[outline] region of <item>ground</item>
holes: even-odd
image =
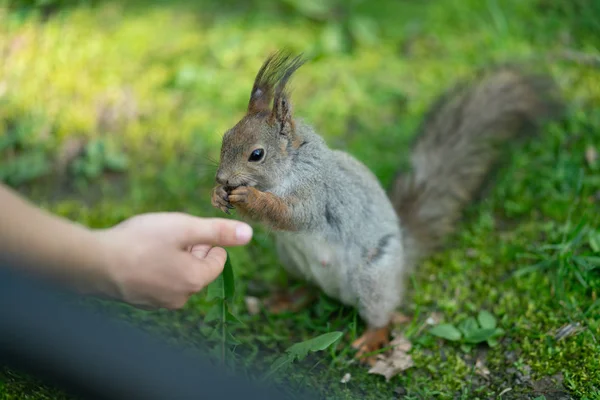
[[[351,344],[363,327],[355,312],[322,295],[314,306],[292,314],[274,315],[264,311],[251,315],[245,305],[246,296],[265,297],[272,289],[285,286],[287,279],[278,261],[269,234],[259,226],[249,247],[229,249],[237,286],[231,310],[244,324],[230,328],[238,344],[232,351],[237,370],[260,371],[292,344],[337,330],[345,334],[332,347],[312,354],[273,376],[289,389],[310,388],[326,399],[453,399],[600,398],[599,335],[600,165],[600,4],[594,0],[453,0],[353,2],[279,0],[241,2],[204,0],[197,2],[143,2],[3,1],[0,11],[0,178],[43,207],[94,228],[108,227],[133,214],[150,211],[183,211],[202,216],[225,216],[209,204],[222,133],[244,114],[254,74],[268,53],[282,47],[304,52],[310,59],[293,80],[295,112],[314,124],[331,146],[347,150],[371,168],[386,187],[408,156],[407,147],[427,106],[441,90],[476,69],[493,63],[514,62],[550,72],[562,90],[568,107],[566,117],[545,127],[537,139],[510,148],[485,197],[467,210],[447,249],[422,264],[410,279],[410,289],[401,311],[412,318],[397,329],[411,341],[414,366],[388,381],[353,363]],[[100,302],[91,305],[112,310],[135,324],[166,336],[170,341],[193,346],[204,339],[203,319],[209,308],[204,292],[197,294],[183,310],[148,312]],[[493,346],[449,341],[430,334],[430,323],[458,324],[484,310],[491,313],[504,333]],[[1,370],[0,399],[67,399],[61,391],[11,370]],[[339,382],[349,372],[350,381]]]

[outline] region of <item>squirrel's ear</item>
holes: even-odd
[[[291,128],[292,116],[292,109],[286,87],[288,81],[292,75],[304,62],[301,54],[292,58],[290,52],[280,51],[270,55],[261,67],[255,79],[248,107],[248,113],[252,114],[267,111],[269,111],[271,101],[274,100],[270,118],[272,122],[276,121],[281,123],[282,129],[287,125]]]
[[[248,113],[251,114],[269,110],[271,101],[273,96],[273,72],[269,70],[272,63],[277,56],[276,54],[272,54],[263,64],[256,76],[252,89],[248,107]]]
[[[292,105],[287,94],[283,92],[276,95],[273,106],[273,109],[271,113],[271,119],[278,122],[280,125],[282,134],[288,134],[293,128],[293,114]]]

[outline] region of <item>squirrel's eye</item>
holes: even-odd
[[[254,162],[260,161],[264,156],[264,149],[258,148],[260,149],[255,149],[251,154],[249,158],[249,161]]]

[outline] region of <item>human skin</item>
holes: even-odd
[[[115,226],[105,229],[92,229],[57,216],[37,207],[6,186],[0,185],[0,255],[20,260],[19,265],[25,265],[26,272],[62,283],[82,294],[111,298],[145,309],[167,308],[176,309],[183,307],[191,295],[197,293],[219,276],[223,269],[227,254],[223,247],[245,245],[252,239],[252,229],[247,223],[219,218],[201,218],[182,213],[149,213],[134,216]]]

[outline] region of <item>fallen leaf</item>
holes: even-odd
[[[248,296],[246,297],[245,298],[245,302],[247,310],[250,315],[255,315],[259,313],[260,311],[260,300],[257,298],[252,296]]]
[[[345,384],[345,383],[349,382],[351,378],[351,374],[350,373],[346,373],[342,378],[340,382]]]
[[[411,321],[411,317],[408,316],[399,312],[395,312],[392,316],[392,324],[394,325],[398,325],[407,323]]]
[[[411,350],[412,345],[410,341],[405,337],[402,335],[398,335],[390,342],[390,346],[392,346],[395,352],[396,351],[407,352]]]
[[[414,366],[414,363],[411,356],[407,353],[411,348],[411,342],[403,336],[399,335],[391,341],[390,345],[394,347],[390,355],[380,355],[378,359],[371,369],[367,372],[371,374],[378,374],[384,376],[387,381],[401,372],[406,370]]]
[[[580,324],[581,323],[571,323],[559,328],[555,334],[554,338],[557,342],[567,337],[580,333],[583,329]]]
[[[486,367],[481,359],[477,359],[476,361],[475,368],[475,373],[481,376],[487,380],[490,374],[490,370]]]
[[[595,165],[598,158],[598,154],[595,148],[591,146],[588,146],[585,151],[585,158],[589,166],[592,167]]]

